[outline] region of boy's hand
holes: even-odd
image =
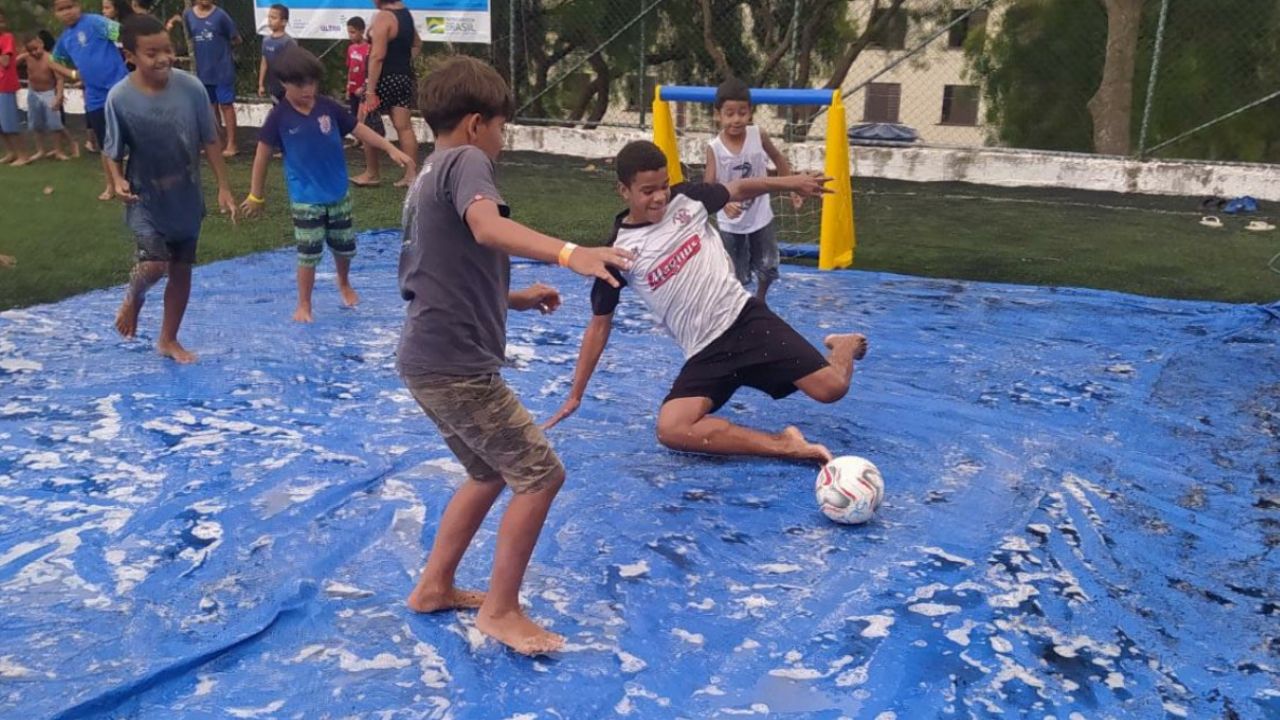
[[[834,192],[835,191],[825,186],[834,179],[818,173],[809,173],[783,177],[787,187],[794,193],[806,197],[816,197]]]
[[[55,98],[55,99],[50,108],[55,112],[60,111],[63,105],[64,99],[63,97],[59,96]]]
[[[260,97],[265,97],[266,93],[265,87],[260,84],[257,89],[257,95]]]
[[[723,209],[727,217],[731,219],[736,219],[740,217],[744,211],[741,203],[736,201],[727,203]]]
[[[229,187],[221,187],[218,193],[218,203],[221,211],[229,215],[233,225],[236,224],[238,217],[238,210]]]
[[[576,247],[568,257],[567,268],[581,275],[602,279],[613,287],[618,288],[620,284],[610,271],[610,266],[624,271],[629,269],[634,256],[632,252],[612,247]]]
[[[550,429],[571,415],[574,414],[581,404],[581,399],[576,397],[570,396],[556,413],[542,425],[542,430],[545,431]]]
[[[545,315],[556,311],[561,306],[561,297],[556,289],[542,283],[536,283],[532,286],[514,294],[518,301],[511,306],[518,311],[524,311],[536,309]]]
[[[239,209],[244,218],[251,218],[258,214],[265,206],[265,202],[256,202],[250,198],[246,197]]]
[[[804,197],[794,192],[790,194],[790,201],[792,206],[794,210],[800,210],[803,205],[804,201]]]
[[[138,201],[139,197],[132,193],[130,184],[127,179],[121,178],[115,181],[114,185],[115,193],[121,200],[127,204],[131,204]]]
[[[398,148],[393,145],[389,153],[390,157],[396,164],[402,168],[412,168],[414,160]]]

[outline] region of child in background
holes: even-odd
[[[57,81],[63,84],[63,96],[64,102],[57,108],[58,120],[62,128],[58,133],[58,138],[65,142],[70,149],[70,157],[77,160],[80,156],[80,142],[72,136],[68,128],[67,117],[65,106],[65,90],[67,86],[61,75],[54,73]],[[36,34],[40,42],[46,60],[50,59],[56,44],[56,40],[48,30],[40,30]],[[86,142],[93,136],[90,130],[86,135]]]
[[[232,46],[241,44],[241,38],[232,18],[211,0],[196,0],[194,5],[168,21],[165,28],[170,31],[177,22],[185,22],[193,45],[197,75],[205,86],[210,103],[218,109],[226,135],[223,157],[231,157],[237,154],[235,102],[235,66],[232,54]]]
[[[122,1],[117,5],[115,0],[103,0],[102,4],[103,10],[103,16],[122,24],[127,20],[135,15],[136,12],[132,4]]]
[[[219,206],[235,220],[236,212],[211,110],[201,82],[191,74],[172,68],[175,55],[172,42],[162,22],[148,14],[127,20],[120,36],[129,61],[136,67],[126,80],[112,88],[106,101],[105,117],[107,130],[102,156],[109,159],[117,194],[127,203],[126,221],[137,242],[137,261],[116,319],[116,328],[125,338],[134,337],[147,290],[167,274],[162,325],[156,346],[160,354],[182,364],[194,362],[197,357],[179,343],[177,336],[188,303],[199,232],[206,212],[200,175],[200,157],[202,148],[217,181]],[[127,170],[120,165],[128,157]]]
[[[272,109],[262,128],[253,166],[251,190],[241,209],[250,217],[264,207],[266,174],[273,150],[282,149],[300,262],[297,269],[298,303],[293,318],[296,322],[311,322],[315,274],[326,242],[334,255],[339,289],[344,306],[354,307],[359,297],[349,283],[350,264],[356,250],[343,139],[350,132],[367,144],[387,152],[396,163],[413,171],[413,161],[385,139],[368,129],[337,103],[317,92],[325,71],[319,60],[307,50],[297,46],[285,49],[276,62],[277,73],[285,89],[284,99]]]
[[[714,104],[716,117],[721,130],[706,150],[706,183],[728,183],[738,179],[767,177],[767,164],[771,159],[780,176],[792,175],[789,163],[762,129],[752,124],[753,112],[749,89],[741,80],[730,78],[717,88]],[[735,274],[743,286],[748,286],[754,274],[757,281],[756,297],[763,302],[770,286],[779,276],[779,255],[777,239],[772,226],[773,216],[769,194],[730,204],[716,216],[726,250],[733,262]],[[804,198],[793,193],[790,200],[797,210],[801,207]]]
[[[17,59],[26,67],[28,82],[27,105],[28,125],[34,137],[36,152],[32,157],[33,161],[48,155],[62,161],[69,160],[69,156],[62,151],[59,140],[65,129],[60,115],[64,99],[64,80],[50,68],[48,53],[39,36],[31,36],[26,39],[25,47],[26,52]]]
[[[50,67],[58,74],[71,82],[84,81],[85,121],[101,149],[106,131],[105,105],[108,92],[120,81],[129,75],[116,44],[120,31],[119,24],[100,15],[83,12],[79,0],[53,0],[53,13],[66,27],[55,46]],[[108,159],[104,153],[101,159],[106,185],[105,190],[98,196],[99,200],[108,201],[114,196],[115,188]],[[65,67],[68,62],[74,64],[75,70]]]
[[[25,165],[32,161],[27,155],[20,138],[22,127],[17,104],[17,93],[20,88],[18,73],[18,55],[15,38],[12,33],[8,32],[7,21],[4,14],[0,11],[0,140],[5,148],[5,154],[0,159],[0,164],[11,164],[16,167]]]
[[[366,25],[363,18],[356,16],[347,21],[347,30],[350,43],[347,54],[347,68],[348,72],[346,90],[349,108],[353,115],[359,115],[361,105],[367,93],[367,78],[369,57],[372,47],[365,33]],[[365,145],[364,150],[367,171],[353,178],[350,182],[361,187],[374,187],[380,184],[380,173],[378,152],[374,149]],[[364,123],[377,134],[385,136],[385,127],[379,112],[369,112],[364,119]]]
[[[552,503],[565,478],[565,469],[542,431],[499,374],[506,357],[507,309],[553,311],[561,304],[556,290],[539,284],[520,292],[510,292],[510,255],[558,263],[582,275],[614,282],[608,266],[627,268],[628,253],[610,248],[581,248],[537,232],[511,220],[495,182],[494,162],[502,150],[505,121],[514,113],[514,100],[506,83],[493,68],[474,58],[459,56],[442,63],[422,84],[420,107],[435,137],[435,148],[405,199],[404,238],[399,265],[399,291],[409,304],[398,352],[398,369],[410,391],[469,475],[444,509],[426,565],[407,602],[410,609],[425,613],[477,607],[476,628],[517,652],[532,656],[561,650],[565,638],[541,627],[523,613],[518,595],[532,553]],[[455,585],[455,571],[487,514],[507,485],[514,491],[499,528],[488,594],[459,590]]]
[[[258,84],[258,96],[270,95],[274,102],[278,102],[283,98],[284,89],[274,71],[274,64],[284,49],[296,45],[296,41],[286,33],[290,14],[288,7],[282,4],[274,4],[268,9],[267,21],[269,32],[262,40],[262,58],[260,64]]]

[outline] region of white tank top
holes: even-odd
[[[763,148],[759,127],[750,124],[746,129],[746,136],[739,154],[730,153],[718,134],[710,144],[716,160],[716,181],[724,185],[733,180],[767,176],[769,159]],[[716,215],[720,231],[738,234],[748,234],[761,229],[771,223],[774,217],[768,193],[749,200],[740,201],[744,212],[737,218],[732,220],[722,211]]]

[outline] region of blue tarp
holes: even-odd
[[[612,343],[581,412],[551,433],[570,471],[530,568],[525,590],[531,614],[569,637],[568,652],[532,662],[482,640],[468,613],[416,616],[403,606],[460,469],[393,373],[393,354],[404,309],[393,287],[397,237],[365,236],[353,276],[364,302],[356,311],[340,310],[330,275],[320,275],[314,326],[291,324],[295,258],[286,250],[198,268],[183,337],[203,361],[183,368],[153,355],[161,295],[145,308],[140,341],[122,342],[110,330],[118,289],[0,315],[0,714],[8,718],[703,718],[747,715],[827,718],[1012,717],[1278,717],[1280,703],[1280,315],[1276,308],[1170,301],[1095,291],[1007,286],[789,267],[769,298],[779,312],[815,341],[830,330],[864,330],[872,343],[849,397],[832,407],[743,391],[724,411],[737,422],[773,429],[792,422],[838,452],[871,457],[885,474],[888,500],[868,526],[839,527],[818,515],[811,490],[817,467],[748,459],[713,459],[665,452],[653,440],[654,415],[681,358],[633,298],[624,298]],[[567,304],[556,316],[511,315],[509,380],[537,416],[547,417],[564,399],[587,314],[587,283],[555,267],[518,265],[514,282],[547,281],[560,286]],[[495,541],[491,520],[460,572],[466,585],[484,585]]]

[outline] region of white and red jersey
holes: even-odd
[[[671,199],[660,222],[640,225],[624,224],[625,212],[616,221],[611,245],[631,251],[636,255],[629,272],[615,274],[643,300],[681,347],[687,359],[695,355],[726,331],[735,321],[750,297],[735,277],[732,263],[710,217],[729,202],[729,191],[724,185],[684,183],[673,187]],[[598,279],[592,292],[593,312],[598,315],[613,313],[621,291]]]

